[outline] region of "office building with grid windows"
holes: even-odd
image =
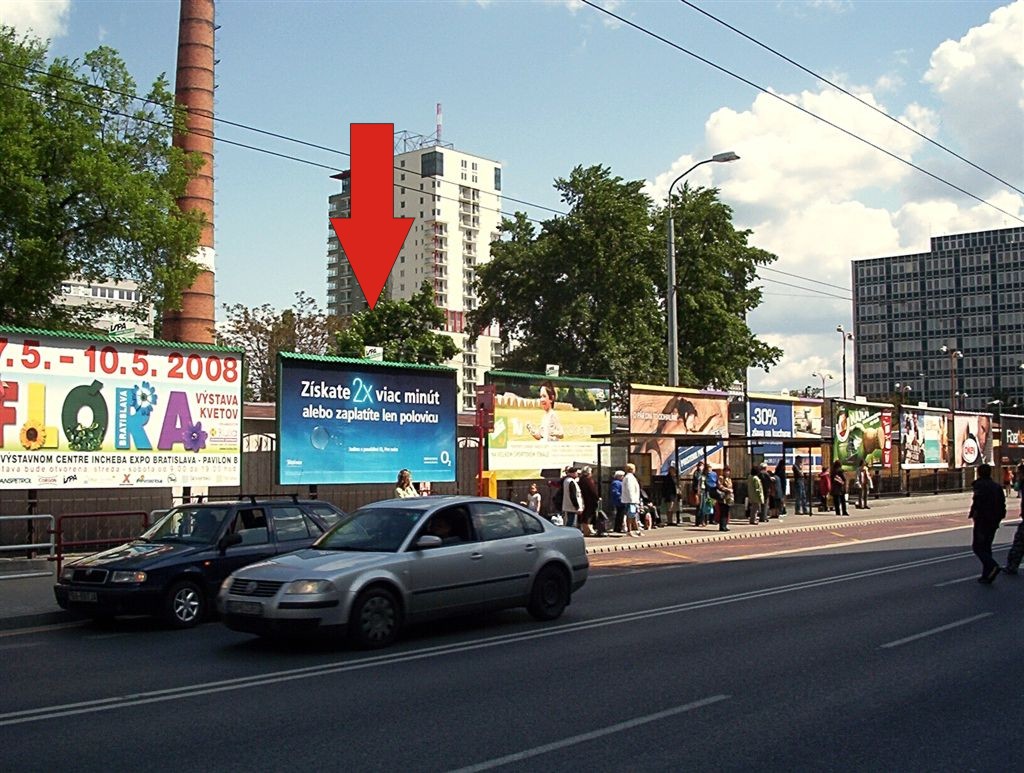
[[[890,398],[909,384],[906,401],[966,410],[992,411],[991,400],[1002,399],[1006,409],[1013,405],[1024,406],[1024,262],[1024,228],[1018,227],[934,237],[930,241],[930,252],[853,260],[852,266],[856,394],[872,399]]]
[[[465,315],[479,304],[473,288],[477,267],[490,259],[490,243],[497,239],[501,215],[501,166],[497,162],[459,151],[435,141],[398,153],[394,156],[394,216],[414,218],[414,222],[380,297],[408,300],[419,291],[425,279],[433,285],[435,304],[445,310],[446,322],[443,332],[451,336],[461,352],[446,365],[457,369],[461,410],[475,410],[475,389],[501,352],[496,329],[486,329],[473,345],[468,343]],[[327,312],[345,318],[369,307],[333,229],[328,223],[327,288]],[[352,208],[349,171],[333,176],[341,182],[341,191],[329,197],[329,217],[348,217]]]

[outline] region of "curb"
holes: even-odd
[[[12,617],[0,617],[0,632],[9,630],[39,627],[65,623],[84,622],[88,619],[68,611],[60,610],[51,612],[31,614]]]
[[[834,521],[827,523],[808,523],[804,525],[785,526],[766,531],[718,533],[712,534],[609,545],[593,545],[586,548],[587,555],[592,555],[657,548],[756,538],[810,531],[824,531],[836,528],[908,521],[962,514],[962,509],[958,510],[896,516],[887,516],[865,519]]]

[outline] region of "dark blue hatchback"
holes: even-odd
[[[236,569],[273,556],[306,548],[345,514],[327,502],[312,500],[260,500],[252,498],[246,501],[193,503],[171,509],[140,537],[132,542],[66,564],[53,591],[61,608],[82,612],[99,619],[128,614],[158,614],[174,627],[188,628],[204,620],[221,582]]]

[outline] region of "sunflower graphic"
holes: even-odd
[[[20,432],[20,442],[25,449],[32,451],[37,450],[44,445],[46,438],[46,434],[45,427],[39,423],[34,421],[29,421],[24,424]]]

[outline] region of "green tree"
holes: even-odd
[[[568,178],[554,182],[569,213],[542,222],[539,234],[522,212],[502,222],[502,239],[491,244],[491,261],[478,269],[477,286],[482,303],[468,318],[475,331],[497,321],[505,352],[502,368],[539,373],[546,363],[559,364],[565,374],[606,376],[621,385],[630,382],[664,383],[667,373],[665,310],[666,210],[655,208],[642,190],[643,181],[625,181],[603,166],[576,167]],[[727,386],[742,376],[746,367],[770,367],[783,353],[759,341],[746,326],[746,314],[760,304],[761,292],[755,285],[758,267],[776,260],[774,255],[747,245],[748,231],[738,231],[731,225],[732,210],[717,199],[717,189],[684,189],[674,200],[680,329],[680,381],[688,386]]]
[[[0,323],[51,327],[88,326],[98,313],[96,307],[53,304],[64,279],[78,278],[90,281],[137,281],[144,300],[132,314],[145,321],[151,304],[159,309],[180,307],[181,294],[194,280],[200,268],[189,259],[197,246],[203,221],[199,213],[182,214],[174,202],[201,165],[201,158],[171,146],[172,126],[182,127],[184,117],[162,75],[142,98],[123,61],[107,46],[86,54],[81,61],[60,58],[47,62],[47,44],[29,37],[19,37],[12,28],[0,26]]]
[[[434,365],[441,364],[457,355],[460,350],[449,336],[434,331],[445,326],[445,311],[435,305],[433,289],[429,281],[425,280],[416,294],[409,301],[381,299],[374,308],[354,315],[346,326],[335,335],[335,355],[358,358],[364,357],[364,346],[382,346],[385,361]]]
[[[243,349],[246,354],[246,380],[244,391],[246,400],[269,402],[276,401],[276,367],[277,353],[281,351],[320,355],[331,354],[334,336],[341,326],[338,318],[327,314],[321,310],[316,300],[299,290],[292,308],[279,311],[266,304],[253,308],[238,304],[224,306],[226,317],[218,332],[219,344]]]
[[[501,231],[505,238],[491,244],[491,261],[477,269],[477,287],[481,303],[469,316],[470,325],[476,332],[497,321],[503,346],[502,368],[540,373],[547,362],[560,365],[563,374],[610,377],[618,381],[664,379],[665,367],[665,324],[660,302],[664,286],[664,242],[650,227],[650,200],[642,191],[643,181],[625,181],[603,166],[576,167],[567,179],[556,179],[555,186],[570,212],[543,222],[539,234],[522,212],[502,222]]]

